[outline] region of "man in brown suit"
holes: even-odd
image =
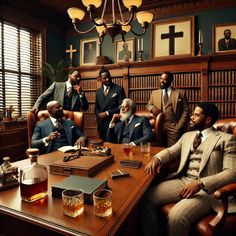
[[[164,132],[167,146],[169,147],[176,143],[181,136],[186,130],[189,118],[189,112],[187,99],[184,91],[172,87],[171,84],[173,80],[173,74],[169,72],[165,72],[161,75],[160,82],[160,89],[153,91],[151,95],[150,99],[147,105],[147,110],[152,112],[155,116],[161,112],[165,113]]]
[[[203,102],[197,104],[195,109],[191,117],[190,126],[194,131],[186,132],[179,140],[176,144],[156,154],[153,158],[147,165],[145,169],[148,174],[159,174],[161,166],[179,159],[179,165],[178,170],[166,179],[169,179],[151,187],[145,194],[143,204],[142,225],[144,231],[142,235],[164,235],[159,231],[161,227],[159,213],[161,206],[168,203],[176,203],[169,213],[167,227],[169,236],[186,236],[190,234],[191,226],[202,217],[209,213],[213,209],[218,212],[220,204],[220,200],[216,200],[212,195],[217,189],[236,181],[236,139],[233,135],[219,131],[213,128],[213,125],[219,116],[219,112],[217,108],[213,103]],[[235,201],[229,200],[229,211],[235,212]]]

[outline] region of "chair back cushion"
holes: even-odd
[[[215,128],[223,132],[226,132],[234,135],[235,137],[236,135],[236,118],[231,118],[227,119],[221,120],[216,121],[216,123],[214,125]]]
[[[152,130],[154,138],[154,142],[153,145],[158,146],[164,146],[163,140],[163,132],[164,118],[164,114],[162,113],[160,113],[156,116],[150,112],[145,110],[139,110],[141,111],[136,111],[136,115],[141,116],[145,116],[149,120]]]

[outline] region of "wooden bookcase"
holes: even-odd
[[[165,71],[171,71],[174,75],[174,79],[173,86],[185,90],[189,102],[190,112],[192,112],[195,106],[198,101],[212,101],[217,105],[221,114],[220,119],[236,117],[236,54],[215,54],[217,55],[205,56],[175,57],[149,61],[126,63],[106,65],[104,66],[110,70],[112,76],[115,83],[123,86],[126,92],[126,96],[131,98],[136,102],[138,110],[145,110],[152,91],[159,88],[159,83],[160,75]],[[95,108],[95,92],[101,85],[97,78],[101,66],[96,65],[92,67],[82,67],[76,68],[81,71],[82,80],[81,85],[85,92],[89,102],[89,109],[85,114],[84,133],[90,138],[94,138],[98,137],[94,112]]]

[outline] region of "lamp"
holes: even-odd
[[[143,11],[137,12],[137,8],[141,6],[143,0],[123,0],[123,3],[126,8],[128,8],[130,15],[129,19],[125,22],[121,8],[120,0],[112,0],[112,22],[108,22],[104,19],[104,15],[106,8],[107,0],[104,1],[104,3],[101,18],[94,18],[95,10],[101,6],[103,0],[82,0],[83,5],[86,7],[92,21],[94,25],[89,29],[85,31],[80,31],[78,28],[79,22],[83,19],[85,15],[84,11],[78,8],[74,7],[68,9],[67,11],[71,19],[75,30],[79,33],[84,34],[89,32],[95,28],[99,34],[100,43],[102,43],[104,36],[108,33],[111,37],[113,43],[115,35],[121,34],[124,42],[125,40],[124,35],[130,31],[135,35],[140,36],[145,33],[149,23],[153,20],[153,14],[147,11]],[[143,30],[142,33],[137,33],[132,30],[131,23],[134,17],[135,13],[138,21],[141,25]],[[115,2],[117,2],[118,7],[120,15],[120,18],[117,18],[115,12]]]

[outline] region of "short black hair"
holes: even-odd
[[[212,125],[213,124],[218,120],[220,113],[217,107],[214,103],[210,102],[200,102],[196,104],[196,106],[201,108],[203,110],[203,114],[207,117],[211,117],[212,121]]]
[[[163,72],[163,74],[166,74],[168,78],[169,81],[173,81],[173,77],[174,78],[172,73],[168,71],[164,71],[166,72]]]
[[[101,77],[101,74],[104,73],[108,73],[109,75],[109,77],[111,77],[110,72],[104,67],[103,66],[99,72],[99,77]]]

